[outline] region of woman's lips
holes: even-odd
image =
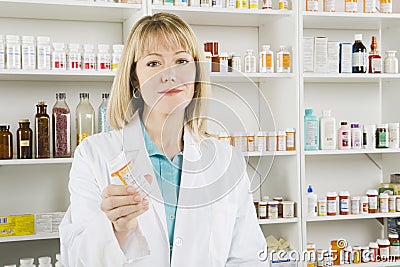
[[[160,93],[164,95],[171,96],[175,95],[183,91],[184,90],[175,89],[172,89],[168,90],[160,92]]]

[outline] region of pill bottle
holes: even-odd
[[[377,213],[378,211],[378,191],[376,190],[368,190],[366,193],[366,194],[368,197],[368,213]]]
[[[371,242],[369,243],[370,253],[370,260],[371,262],[375,262],[377,261],[377,257],[379,252],[379,247],[377,243],[375,242]]]
[[[122,55],[123,49],[124,49],[124,45],[116,44],[112,46],[113,50],[112,57],[112,62],[111,69],[114,71],[116,71],[118,68]]]
[[[66,56],[65,47],[64,43],[53,43],[52,63],[52,69],[55,70],[66,70]]]
[[[319,198],[318,201],[318,216],[327,216],[327,199],[325,198]]]
[[[341,191],[343,192],[339,192],[339,214],[342,215],[347,215],[349,214],[350,206],[350,199],[349,192],[345,191]]]
[[[267,202],[259,202],[258,205],[258,213],[259,219],[267,219]]]
[[[327,195],[327,215],[330,216],[336,216],[337,214],[337,193],[335,192],[328,192]]]
[[[361,196],[360,199],[360,213],[363,214],[368,214],[369,212],[369,200],[368,196]]]
[[[388,213],[389,211],[389,204],[388,206],[389,199],[389,195],[386,193],[381,193],[379,196],[379,212],[384,213]]]
[[[390,241],[387,239],[378,239],[377,242],[379,247],[379,251],[378,255],[380,256],[380,261],[387,261],[389,260],[390,252]]]
[[[354,197],[351,197],[351,214],[352,214],[356,215],[360,213],[360,197],[356,196],[352,196]]]

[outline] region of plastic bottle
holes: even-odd
[[[57,267],[63,267],[62,263],[61,262],[61,256],[58,252],[56,255],[56,262],[54,266]]]
[[[362,42],[362,34],[355,34],[355,41],[352,48],[352,73],[366,73],[367,71],[367,52],[366,48]]]
[[[334,150],[336,149],[337,137],[336,122],[335,118],[331,117],[331,110],[324,110],[322,111],[323,115],[320,119],[320,149],[323,150]]]
[[[7,35],[6,38],[6,68],[9,69],[21,69],[21,51],[20,40],[19,36],[13,35]]]
[[[39,263],[38,267],[52,267],[51,260],[51,258],[49,257],[39,257],[38,260]]]
[[[40,70],[50,70],[51,68],[51,52],[50,37],[44,36],[38,36],[37,39],[37,69]]]
[[[65,47],[64,43],[53,43],[53,46],[54,50],[52,54],[52,69],[55,70],[66,70],[66,56]]]
[[[273,73],[274,71],[274,56],[273,58],[274,53],[270,50],[270,45],[264,45],[262,46],[263,50],[260,52],[259,65],[259,71],[262,73]]]
[[[317,204],[318,200],[317,194],[315,194],[311,185],[310,184],[307,190],[307,194],[306,196],[307,202],[307,215],[310,217],[317,216],[318,212],[318,208]]]
[[[82,57],[80,51],[80,45],[78,44],[69,44],[69,50],[67,60],[67,66],[68,70],[81,70],[82,64]]]
[[[95,124],[95,113],[93,108],[89,100],[89,93],[80,93],[80,101],[76,109],[76,113],[77,141],[77,145],[78,145],[87,137],[94,134]]]
[[[98,45],[97,64],[97,69],[100,71],[110,71],[111,69],[111,62],[112,60],[110,52],[109,54],[110,45],[100,44]]]
[[[311,109],[306,109],[305,111],[304,124],[305,140],[305,144],[304,149],[307,150],[318,150],[319,148],[319,121],[317,117],[313,115],[313,110]]]
[[[53,157],[71,157],[71,117],[70,110],[66,102],[66,93],[56,93],[56,102],[52,110],[52,123]]]
[[[361,149],[362,147],[363,142],[362,141],[362,134],[360,126],[358,123],[353,123],[355,124],[351,124],[351,145],[352,149]]]
[[[123,48],[124,50],[124,45],[113,45],[112,48],[113,48],[112,61],[111,69],[114,71],[116,71],[119,65],[122,56]]]
[[[280,73],[290,73],[291,69],[291,55],[289,51],[287,50],[286,46],[280,46],[280,50],[277,53],[277,72]]]
[[[85,70],[96,70],[96,55],[94,52],[94,45],[92,44],[84,44],[84,50],[83,57],[82,68]]]
[[[247,50],[246,52],[246,56],[244,57],[245,65],[245,72],[248,73],[255,73],[256,71],[256,59],[254,55],[253,54],[253,50]]]
[[[33,36],[22,36],[22,43],[21,48],[22,54],[21,52],[22,62],[22,69],[24,69],[31,70],[36,69],[36,52],[35,41]]]
[[[398,51],[386,51],[386,57],[384,63],[384,72],[386,73],[393,74],[397,74],[398,72],[398,60],[396,56],[396,52]]]
[[[341,126],[338,131],[338,149],[341,150],[346,150],[351,148],[351,130],[348,128],[347,123],[346,121],[342,121],[341,124]]]
[[[108,103],[109,95],[108,93],[103,93],[102,96],[102,102],[100,106],[99,105],[98,114],[99,114],[98,119],[98,126],[99,130],[98,131],[99,133],[104,132],[110,131],[111,130],[111,126],[109,124],[107,120],[107,107]]]

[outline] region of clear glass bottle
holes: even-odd
[[[51,68],[51,50],[50,37],[44,36],[38,36],[37,39],[37,69],[40,70],[50,70]]]
[[[71,117],[70,110],[66,102],[66,93],[56,93],[56,102],[52,110],[52,117],[53,153],[53,157],[59,158],[60,157],[71,157]]]
[[[9,69],[21,69],[21,51],[20,40],[19,36],[13,35],[7,35],[6,38],[6,68]]]
[[[65,47],[64,43],[53,43],[53,46],[54,50],[52,54],[52,69],[55,70],[66,70],[66,56]]]
[[[99,133],[104,132],[111,131],[111,127],[107,120],[107,110],[109,95],[109,93],[103,93],[102,96],[102,102],[99,107],[98,112],[99,115],[98,120],[98,126],[99,130],[98,131]]]
[[[82,57],[80,51],[80,45],[78,44],[69,44],[69,50],[67,58],[67,69],[70,70],[81,70],[82,64]]]
[[[111,68],[113,71],[117,70],[118,67],[122,56],[123,48],[124,50],[124,45],[113,45],[112,63]]]
[[[6,61],[5,63],[5,45],[4,36],[2,35],[0,35],[0,70],[5,69],[6,66],[5,65]]]
[[[92,44],[84,44],[83,63],[83,69],[86,70],[96,70],[96,55],[94,51],[94,45]]]
[[[36,69],[36,52],[35,41],[33,36],[22,36],[22,43],[21,47],[22,53],[22,69],[24,69],[31,70]]]
[[[398,73],[398,60],[396,57],[396,52],[398,51],[386,51],[386,56],[384,64],[384,69],[385,73],[396,74]]]
[[[247,50],[246,52],[246,56],[244,57],[245,65],[245,72],[248,73],[255,73],[256,71],[256,59],[254,55],[253,54],[253,50]]]
[[[0,160],[3,159],[12,159],[13,155],[13,141],[12,134],[10,131],[10,126],[8,125],[0,125]]]
[[[291,54],[286,47],[287,46],[280,46],[280,50],[277,53],[277,72],[280,73],[290,73],[291,69]]]
[[[30,122],[28,119],[24,119],[19,121],[19,127],[17,130],[17,137],[16,135],[17,143],[17,158],[20,159],[32,159],[33,145],[33,132],[31,128],[30,130]]]
[[[35,117],[35,158],[50,158],[50,119],[47,113],[47,106],[45,102],[38,102],[37,106],[37,113]]]
[[[241,55],[237,53],[234,53],[232,56],[232,71],[236,71],[241,72],[241,67],[242,63],[241,59]]]
[[[111,63],[112,59],[111,58],[111,54],[109,53],[110,45],[100,44],[98,45],[97,64],[97,69],[100,71],[110,71],[111,69]]]
[[[262,46],[263,50],[260,52],[259,67],[259,71],[262,73],[273,73],[274,71],[274,63],[273,65],[274,60],[273,56],[274,54],[270,49],[270,45],[264,45]]]
[[[76,109],[76,124],[77,130],[76,128],[77,136],[77,145],[78,145],[87,137],[94,134],[95,126],[95,113],[93,108],[89,100],[89,93],[80,93],[80,101]]]

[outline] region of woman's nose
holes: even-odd
[[[161,78],[162,82],[166,83],[167,82],[176,82],[176,79],[175,70],[172,69],[175,67],[169,67],[161,73]]]

